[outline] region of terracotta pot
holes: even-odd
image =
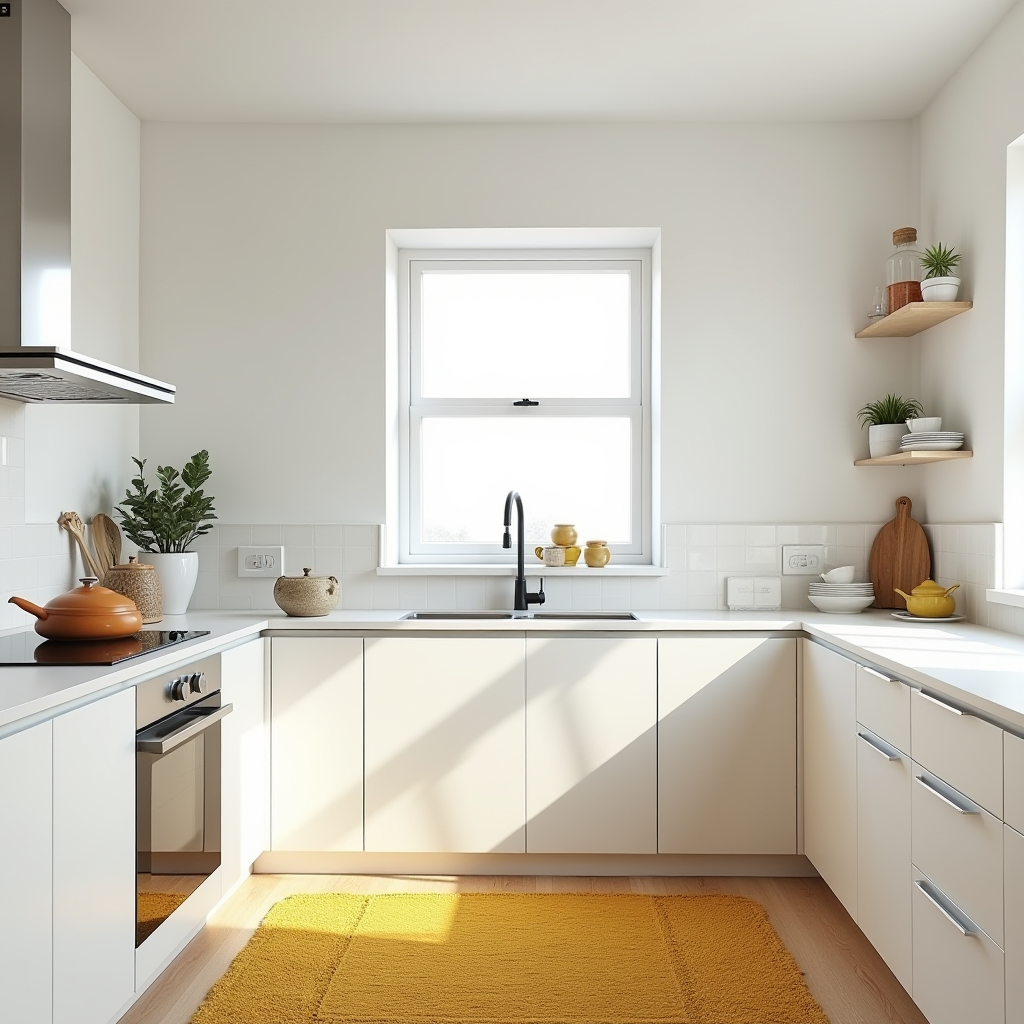
[[[83,585],[53,599],[43,608],[21,597],[11,597],[8,601],[37,617],[35,631],[48,639],[67,640],[91,640],[129,636],[139,630],[142,624],[142,616],[134,602],[118,593],[97,585],[96,577],[86,577],[81,580]]]

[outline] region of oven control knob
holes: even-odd
[[[205,672],[196,672],[191,675],[190,682],[191,693],[198,694],[204,693],[205,681]]]
[[[189,676],[182,676],[172,681],[169,686],[168,690],[169,696],[172,701],[184,701],[188,699],[189,691]]]

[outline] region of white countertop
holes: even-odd
[[[940,624],[902,622],[881,611],[845,616],[805,611],[752,613],[738,612],[634,612],[638,620],[406,620],[404,611],[337,611],[320,618],[291,618],[279,613],[201,612],[164,618],[160,629],[209,629],[211,635],[154,654],[141,656],[115,666],[16,666],[0,668],[0,736],[100,696],[110,693],[270,630],[305,631],[505,633],[510,632],[632,632],[803,631],[837,649],[906,680],[952,698],[1024,734],[1024,638],[966,623]]]

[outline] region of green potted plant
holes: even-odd
[[[202,486],[211,476],[208,452],[204,450],[195,454],[180,472],[169,466],[157,466],[158,489],[151,489],[144,478],[145,459],[132,458],[138,469],[138,476],[133,478],[122,504],[116,507],[125,534],[145,555],[147,563],[156,567],[163,594],[163,611],[167,614],[182,614],[186,611],[196,583],[198,571],[198,553],[187,550],[194,541],[211,530],[214,518],[214,499],[203,491]]]
[[[925,277],[921,283],[923,301],[955,301],[961,282],[960,278],[951,275],[962,259],[960,254],[940,243],[928,248],[920,258],[921,267],[925,270]]]
[[[921,403],[915,399],[909,399],[893,394],[887,394],[881,399],[865,404],[858,413],[862,427],[869,426],[869,451],[871,459],[899,453],[902,438],[908,431],[905,420],[922,415],[923,411]]]

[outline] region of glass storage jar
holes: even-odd
[[[922,255],[916,248],[917,232],[912,226],[898,229],[893,232],[893,243],[896,249],[886,262],[887,313],[891,314],[908,303],[922,301],[920,260]]]

